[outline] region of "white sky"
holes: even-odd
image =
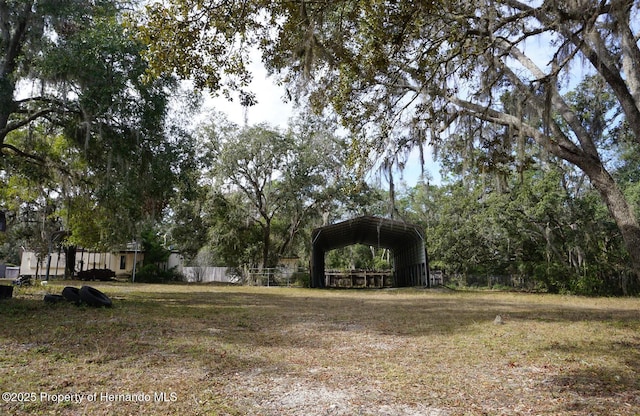
[[[294,107],[292,103],[285,103],[283,99],[285,92],[284,88],[275,84],[275,80],[268,77],[266,70],[257,56],[249,68],[253,75],[253,79],[248,89],[256,94],[258,103],[255,105],[246,109],[247,123],[251,125],[265,122],[278,127],[286,127],[290,118],[294,115]],[[245,108],[240,105],[237,99],[230,103],[224,96],[207,99],[206,106],[222,112],[228,116],[229,120],[239,125],[244,125]]]

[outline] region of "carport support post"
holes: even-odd
[[[324,251],[321,249],[313,247],[312,252],[311,269],[310,284],[310,288],[321,288],[325,287],[324,262]]]
[[[325,287],[325,272],[324,274],[325,267],[324,263],[325,259],[325,254],[324,249],[316,246],[316,240],[320,237],[321,231],[318,231],[316,235],[312,238],[312,247],[310,271],[311,272],[310,279],[310,288],[321,288]]]

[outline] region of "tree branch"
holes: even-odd
[[[27,125],[33,121],[39,118],[47,115],[58,110],[54,108],[46,108],[48,109],[43,109],[32,114],[25,118],[15,122],[8,123],[4,129],[0,130],[0,137],[4,137],[10,132],[18,129]]]
[[[509,126],[518,131],[522,132],[526,135],[532,138],[540,145],[550,150],[553,154],[579,166],[583,166],[586,159],[594,160],[581,149],[565,137],[555,123],[551,126],[554,133],[555,140],[538,129],[531,126],[525,123],[519,118],[509,114],[461,99],[455,96],[451,96],[447,98],[451,103],[468,111],[474,116],[482,120],[505,126]]]
[[[31,14],[32,2],[26,2],[23,8],[19,13],[19,17],[18,22],[13,32],[13,36],[11,36],[11,30],[9,22],[9,11],[6,2],[3,1],[0,8],[0,26],[2,26],[3,37],[7,43],[5,47],[3,60],[4,66],[0,70],[0,75],[4,77],[13,72],[16,66],[18,56],[20,55],[20,51],[23,44],[23,37],[27,31],[27,24]]]
[[[592,65],[596,71],[602,75],[614,92],[620,103],[625,113],[627,121],[633,132],[637,142],[640,142],[640,109],[629,87],[616,64],[617,60],[607,47],[601,35],[596,29],[595,25],[588,25],[583,38],[572,32],[565,26],[559,26],[558,32],[573,43],[575,47],[581,50],[583,54]],[[537,16],[541,23],[552,27],[557,25],[553,18],[543,13],[539,13]],[[610,8],[602,7],[599,11],[595,12],[596,15],[610,12]],[[619,34],[624,42],[624,34]],[[640,52],[634,52],[634,56]]]
[[[39,156],[25,152],[19,149],[13,145],[5,143],[0,144],[0,149],[8,149],[20,156],[31,160],[36,162],[43,167],[46,163],[46,160]]]
[[[578,139],[583,150],[592,157],[599,159],[599,154],[596,146],[591,136],[580,121],[573,110],[571,109],[560,95],[555,84],[551,79],[546,79],[545,84],[548,93],[551,97],[551,103],[559,114],[568,124]],[[512,46],[507,42],[502,41],[503,46],[509,48],[510,55],[513,57],[532,73],[537,79],[545,79],[546,75],[532,60],[517,48]],[[521,91],[527,90],[520,78],[511,71],[505,65],[503,69],[512,81],[517,82],[520,86]],[[542,109],[543,113],[548,109]],[[499,61],[500,65],[503,62]],[[530,98],[533,98],[529,93]]]

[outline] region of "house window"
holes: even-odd
[[[123,254],[120,258],[120,269],[122,270],[126,269],[126,256],[124,255]]]

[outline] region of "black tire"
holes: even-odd
[[[79,291],[79,295],[81,300],[87,304],[91,306],[98,307],[112,307],[112,302],[110,298],[100,291],[92,287],[88,286],[82,286]]]
[[[52,294],[48,294],[44,296],[44,301],[48,303],[52,303],[53,304],[58,303],[65,300],[65,299],[62,295]]]
[[[71,302],[77,305],[81,303],[80,293],[80,289],[75,287],[65,287],[62,291],[62,296],[69,302]]]

